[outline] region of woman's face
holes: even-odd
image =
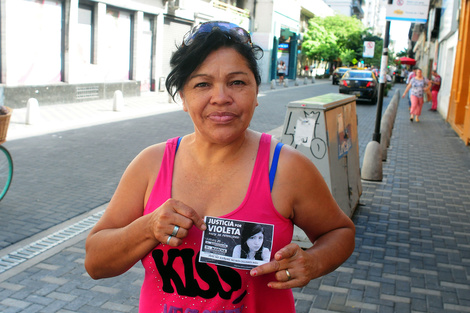
[[[247,239],[247,245],[251,252],[252,251],[257,251],[262,247],[264,240],[264,235],[260,230],[260,232],[254,235]]]
[[[416,76],[420,78],[421,76],[422,78],[422,70],[419,70],[419,68],[416,72]]]
[[[180,94],[183,101],[183,110],[188,112],[195,126],[195,132],[218,143],[228,142],[240,136],[248,127],[251,121],[255,108],[258,104],[257,99],[258,88],[254,75],[248,66],[246,60],[234,49],[225,47],[210,53],[205,60],[189,77]]]

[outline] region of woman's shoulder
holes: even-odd
[[[166,146],[166,142],[162,142],[160,143],[154,144],[143,149],[139,154],[142,158],[152,158],[159,157],[163,156]]]
[[[276,179],[284,185],[293,185],[291,181],[296,181],[299,185],[309,182],[315,182],[322,178],[313,162],[305,155],[290,145],[284,145],[281,150],[279,157],[278,170],[277,169]]]
[[[300,160],[309,161],[307,157],[302,153],[297,150],[293,147],[288,144],[284,144],[282,148],[282,152],[284,156],[284,158],[287,158],[287,160],[295,162]],[[274,138],[273,137],[272,143],[272,147],[275,147],[280,141]]]
[[[163,157],[165,151],[166,143],[162,142],[163,143],[158,143],[147,147],[140,152],[134,159],[131,163],[131,165],[137,168],[145,171],[149,171],[154,168],[158,165],[159,166]]]

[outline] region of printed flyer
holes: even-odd
[[[235,220],[206,216],[205,221],[207,228],[203,234],[199,261],[205,263],[210,263],[218,265],[248,270],[270,261],[271,255],[274,225]]]

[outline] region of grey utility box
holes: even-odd
[[[360,171],[357,125],[356,104],[354,96],[330,93],[320,96],[292,102],[288,104],[281,140],[284,144],[288,144],[308,157],[316,166],[327,183],[331,192],[341,209],[351,218],[358,204],[362,189]]]

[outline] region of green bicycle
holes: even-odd
[[[0,200],[2,200],[6,194],[10,186],[12,180],[13,174],[13,164],[11,155],[7,149],[2,145],[0,145]]]
[[[5,141],[11,115],[12,111],[9,107],[8,110],[8,114],[4,115],[0,115],[0,201],[4,198],[10,186],[13,176],[13,163],[11,155],[7,149],[2,145]]]

